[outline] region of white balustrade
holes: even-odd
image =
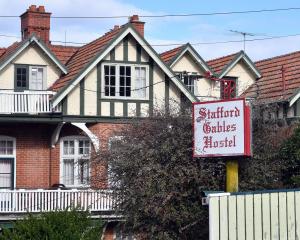
[[[43,113],[60,112],[61,110],[59,107],[53,108],[52,107],[51,99],[55,93],[51,91],[34,91],[14,92],[6,90],[0,90],[0,114],[25,113],[34,114]]]
[[[113,194],[111,190],[42,190],[0,190],[0,213],[22,213],[47,212],[57,210],[64,210],[73,207],[79,208],[81,210],[88,210],[92,212],[99,212],[112,211],[114,207]]]

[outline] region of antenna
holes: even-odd
[[[243,45],[244,51],[245,53],[246,43],[246,36],[256,36],[257,34],[246,32],[239,31],[233,30],[229,30],[230,32],[242,35],[243,37]]]
[[[67,35],[67,31],[65,29],[65,45],[66,47]]]

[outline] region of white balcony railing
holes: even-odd
[[[28,213],[47,212],[57,210],[64,210],[71,207],[77,207],[83,210],[87,210],[93,212],[105,212],[112,211],[114,206],[113,195],[111,190],[0,190],[0,214],[7,213],[13,214],[22,213]]]
[[[55,93],[51,91],[34,91],[14,92],[6,90],[0,90],[0,114],[26,113],[32,114],[45,113],[59,112],[62,110],[59,108],[53,109],[51,99]]]

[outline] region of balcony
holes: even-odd
[[[60,107],[53,108],[51,100],[55,93],[51,91],[32,91],[16,92],[5,90],[0,90],[0,114],[36,114],[45,113],[62,112]]]
[[[72,207],[77,207],[82,210],[90,211],[93,215],[102,215],[107,216],[112,215],[114,208],[113,194],[111,190],[79,190],[75,189],[69,190],[47,190],[40,189],[36,190],[0,190],[0,220],[9,219],[13,216],[21,215],[27,213],[33,213],[48,212],[58,210],[64,210]]]

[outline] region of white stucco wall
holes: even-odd
[[[67,114],[70,115],[79,115],[80,113],[80,88],[78,84],[68,95],[67,106]]]
[[[87,76],[85,79],[84,86],[84,87],[86,90],[84,92],[84,109],[85,115],[97,115],[97,72],[97,68],[95,67]]]
[[[14,64],[19,64],[34,65],[45,66],[46,68],[46,87],[49,88],[59,77],[61,73],[61,72],[51,60],[36,46],[29,46],[18,56],[17,56],[15,60],[0,72],[0,88],[3,89],[14,89]]]
[[[153,85],[154,83],[153,90],[153,102],[154,108],[163,109],[165,105],[165,80],[165,75],[163,71],[157,66],[154,66],[153,71]]]
[[[255,77],[253,74],[242,60],[241,60],[225,75],[231,77],[236,77],[238,78],[237,85],[237,94],[238,96],[242,94],[245,90],[255,82]]]

